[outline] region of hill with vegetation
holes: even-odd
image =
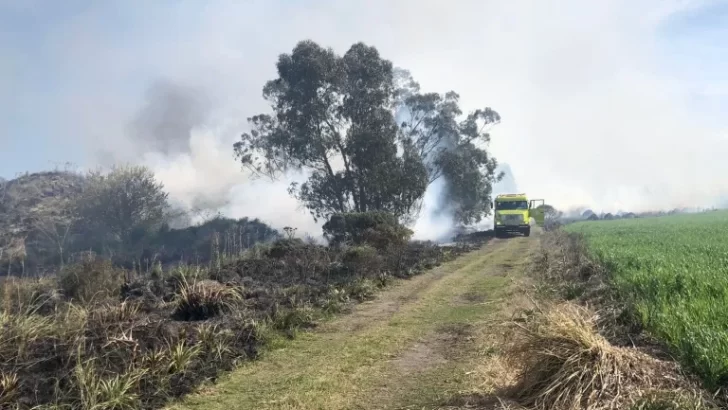
[[[150,171],[143,167],[117,167],[107,174],[95,173],[83,174],[65,171],[30,173],[0,183],[0,275],[26,275],[33,276],[57,273],[62,266],[89,252],[112,260],[114,264],[128,268],[147,266],[153,263],[207,263],[213,258],[213,243],[217,243],[224,252],[240,253],[260,242],[276,239],[281,235],[262,221],[247,218],[233,219],[219,216],[199,223],[180,227],[191,216],[170,206],[163,186],[156,181]]]

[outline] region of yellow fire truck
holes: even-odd
[[[518,232],[526,236],[530,236],[531,226],[530,219],[533,218],[537,226],[543,226],[544,222],[544,209],[545,201],[542,199],[534,199],[529,201],[525,193],[520,194],[508,194],[498,195],[491,205],[494,209],[494,226],[495,234],[499,237],[506,233]]]

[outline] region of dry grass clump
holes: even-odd
[[[19,394],[18,386],[19,382],[17,375],[14,373],[10,373],[0,372],[0,407],[12,405],[16,401]]]
[[[553,299],[571,301],[580,305],[589,305],[599,311],[597,326],[599,333],[606,337],[611,343],[621,346],[632,346],[636,343],[640,347],[653,349],[653,354],[661,353],[661,347],[655,344],[651,337],[644,332],[644,328],[637,314],[634,300],[629,295],[621,294],[615,287],[610,276],[610,271],[589,255],[587,243],[583,235],[571,233],[561,230],[555,230],[541,237],[541,252],[535,259],[531,270],[533,275],[540,280],[540,293],[548,299]]]
[[[89,304],[95,301],[99,301],[116,296],[119,290],[126,280],[126,271],[114,266],[110,260],[93,255],[85,255],[80,262],[65,266],[58,275],[58,284],[64,295],[75,302],[83,304]]]
[[[571,303],[562,303],[535,314],[523,324],[518,324],[514,336],[514,342],[504,358],[514,368],[519,369],[516,383],[510,394],[525,406],[540,409],[614,409],[637,408],[642,409],[665,408],[666,403],[688,400],[689,395],[681,393],[668,400],[659,392],[669,390],[694,393],[691,401],[696,407],[679,407],[684,408],[707,408],[707,402],[681,374],[675,364],[658,360],[635,349],[612,346],[596,329],[597,316],[587,309]]]
[[[51,278],[24,278],[6,277],[0,279],[0,309],[6,312],[20,313],[32,308],[38,313],[43,314],[51,313],[56,308],[60,301],[61,295],[55,289],[56,282]]]
[[[722,407],[707,401],[702,393],[696,390],[688,390],[678,389],[673,391],[664,390],[652,391],[646,391],[630,408],[630,410],[695,410],[718,409]]]
[[[535,265],[532,270],[537,274],[539,278],[558,289],[561,297],[568,300],[576,299],[581,300],[588,299],[592,301],[597,300],[610,295],[605,290],[607,278],[607,271],[589,256],[586,242],[583,236],[568,233],[560,229],[541,236],[541,252],[535,260]]]
[[[230,310],[234,303],[242,300],[242,294],[235,288],[226,286],[218,282],[210,280],[202,280],[189,283],[184,280],[180,287],[175,309],[172,315],[179,320],[204,320],[218,315],[227,310]]]

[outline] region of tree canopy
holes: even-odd
[[[298,43],[290,54],[281,54],[276,65],[278,77],[264,84],[263,94],[273,111],[248,118],[251,128],[233,147],[237,158],[255,174],[276,179],[289,170],[305,171],[309,178],[302,184],[292,184],[289,190],[311,213],[315,219],[327,219],[335,213],[385,211],[405,221],[417,214],[428,185],[439,178],[447,180],[441,203],[461,223],[475,223],[488,214],[492,184],[501,178],[495,172],[497,162],[486,150],[490,137],[487,130],[501,119],[493,109],[483,108],[463,116],[457,93],[422,93],[419,86],[407,71],[395,69],[390,61],[382,58],[375,47],[356,42],[342,57],[310,40]]]
[[[168,196],[162,184],[156,180],[151,170],[142,166],[115,166],[107,174],[97,171],[89,172],[84,190],[76,201],[76,213],[83,216],[86,232],[110,242],[118,242],[124,247],[129,247],[153,229],[157,228],[164,222],[166,213],[169,207],[167,200]]]

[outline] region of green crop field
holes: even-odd
[[[728,212],[721,211],[698,214],[626,220],[582,222],[567,226],[567,231],[584,233],[591,251],[613,273],[613,280],[620,293],[635,302],[639,316],[648,330],[667,345],[674,356],[686,367],[702,378],[708,388],[716,388],[728,382]]]

